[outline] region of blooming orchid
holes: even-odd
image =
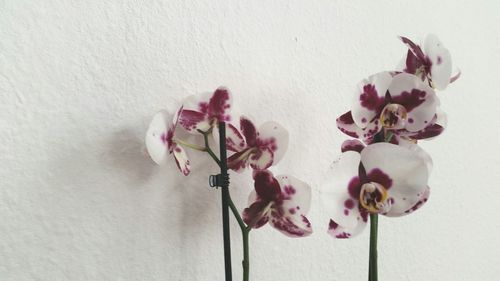
[[[404,71],[415,75],[419,77],[424,81],[428,81],[431,86],[439,90],[443,90],[451,83],[460,77],[460,73],[452,77],[452,62],[450,53],[435,35],[430,34],[424,39],[423,49],[408,38],[404,37],[399,38],[409,47],[406,58]]]
[[[340,160],[336,163],[333,177],[328,182],[328,186],[324,192],[324,199],[331,216],[328,233],[337,238],[350,238],[360,233],[366,226],[369,214],[379,214],[391,217],[402,216],[411,213],[421,207],[428,199],[430,190],[427,183],[432,165],[432,161],[428,155],[416,145],[409,147],[403,147],[388,143],[377,143],[366,146],[357,140],[345,141],[342,147],[342,154]]]
[[[232,99],[230,91],[224,87],[220,87],[215,90],[215,92],[208,97],[208,94],[204,94],[201,99],[196,96],[191,96],[185,99],[183,102],[184,107],[179,118],[179,124],[190,133],[198,133],[198,131],[206,132],[215,127],[221,121],[230,121],[230,117],[229,113],[231,108],[231,103]]]
[[[243,116],[240,119],[240,125],[241,133],[233,126],[228,126],[228,133],[226,139],[228,149],[235,153],[228,158],[228,167],[236,171],[241,172],[249,165],[254,169],[259,170],[263,170],[280,161],[288,147],[288,132],[279,124],[273,121],[269,121],[263,124],[257,129],[251,120]]]
[[[441,113],[438,108],[439,100],[432,88],[414,75],[406,73],[400,73],[380,72],[360,82],[352,104],[352,110],[337,118],[337,125],[340,130],[351,137],[362,139],[371,144],[373,137],[383,129],[390,131],[395,135],[413,139],[421,139],[433,137],[439,135],[444,129],[443,125],[437,123],[438,118],[437,114]]]
[[[177,142],[174,138],[175,132],[178,124],[180,112],[182,112],[182,106],[174,117],[166,111],[161,111],[155,114],[147,130],[145,141],[148,153],[153,161],[159,165],[163,163],[167,154],[172,154],[176,162],[178,168],[186,177],[190,172],[190,162],[184,148],[180,145]]]
[[[312,234],[311,224],[305,216],[310,208],[311,194],[311,189],[306,183],[292,176],[282,175],[275,177],[269,170],[259,170],[254,172],[254,184],[255,190],[249,195],[249,206],[243,210],[243,219],[248,226],[252,228],[260,228],[268,222],[279,231],[288,236],[293,237],[302,237]]]

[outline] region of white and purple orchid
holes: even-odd
[[[259,228],[269,222],[272,226],[285,235],[292,237],[302,237],[312,234],[312,229],[311,224],[305,216],[310,208],[311,194],[311,187],[304,182],[292,176],[282,175],[275,177],[269,170],[259,170],[254,172],[254,189],[249,197],[249,206],[243,210],[243,220],[250,228]]]
[[[337,238],[350,238],[360,233],[365,227],[370,213],[379,214],[391,217],[403,216],[413,212],[422,206],[427,200],[429,196],[428,178],[432,167],[432,159],[421,149],[415,145],[404,147],[388,143],[377,143],[366,146],[357,140],[348,140],[342,146],[343,152],[339,161],[335,163],[335,171],[324,190],[323,198],[330,214],[331,218],[328,229],[328,233]]]
[[[227,122],[231,120],[230,113],[232,98],[230,91],[224,87],[219,87],[211,94],[206,93],[200,96],[190,96],[183,101],[183,109],[179,118],[179,123],[188,133],[197,133],[200,131],[205,132],[217,126],[218,122],[223,121]]]
[[[429,34],[425,39],[423,45],[423,49],[408,38],[404,37],[399,38],[407,45],[409,49],[406,56],[404,72],[410,73],[420,77],[423,81],[427,81],[434,89],[443,90],[451,83],[458,79],[460,75],[460,72],[452,77],[452,62],[450,52],[446,49],[438,38],[434,34]]]
[[[236,171],[240,172],[249,166],[256,170],[264,170],[277,163],[282,159],[288,147],[289,134],[281,125],[273,121],[269,121],[263,124],[257,129],[253,122],[249,118],[242,116],[240,119],[240,124],[241,134],[233,125],[228,125],[227,135],[226,139],[228,150],[235,152],[228,159],[228,167]]]
[[[440,134],[444,129],[444,122],[436,122],[442,119],[438,114],[445,114],[438,110],[439,100],[432,88],[414,75],[407,73],[380,72],[360,82],[352,104],[351,111],[344,114],[337,119],[337,125],[340,130],[351,137],[362,139],[367,143],[371,143],[374,136],[382,130],[389,131],[394,135],[416,140],[434,137]]]
[[[166,111],[161,111],[155,114],[148,128],[145,140],[147,151],[152,160],[159,165],[163,164],[167,154],[172,154],[176,162],[178,168],[186,177],[190,172],[190,163],[187,154],[182,146],[178,144],[174,137],[178,122],[180,113],[183,109],[182,106],[174,116]]]

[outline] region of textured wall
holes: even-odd
[[[185,179],[172,164],[159,168],[143,155],[143,136],[152,114],[162,108],[172,109],[186,95],[212,90],[221,85],[229,86],[240,109],[262,122],[272,118],[291,130],[290,150],[274,172],[289,172],[309,182],[315,189],[310,218],[316,233],[305,239],[289,239],[268,226],[251,234],[252,280],[366,280],[368,260],[368,232],[353,240],[333,240],[326,234],[327,216],[320,208],[318,186],[345,137],[335,129],[334,118],[346,111],[354,86],[362,78],[379,70],[392,69],[406,50],[395,35],[406,35],[417,40],[429,32],[436,33],[452,53],[455,64],[463,70],[463,77],[441,94],[442,108],[449,113],[449,128],[441,138],[421,145],[432,154],[436,166],[430,181],[433,193],[427,206],[410,217],[380,220],[380,280],[496,280],[500,274],[500,225],[499,221],[500,179],[498,101],[498,66],[500,62],[499,1],[358,1],[98,1],[42,1],[0,0],[0,280],[222,280],[223,272],[219,193],[206,188],[206,176],[218,170],[208,160],[198,161],[193,174]],[[233,198],[241,209],[251,188],[248,174],[233,176]],[[232,225],[235,280],[240,279],[241,240],[236,223]]]

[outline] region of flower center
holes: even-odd
[[[386,202],[388,195],[386,188],[380,184],[375,182],[368,183],[362,184],[359,201],[362,207],[371,213],[379,213],[384,210],[386,206]]]
[[[404,128],[404,125],[407,118],[407,111],[405,107],[399,104],[395,104],[391,103],[386,105],[383,109],[380,116],[380,121],[382,125],[386,128],[393,129],[399,129]]]

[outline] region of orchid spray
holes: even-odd
[[[254,190],[249,195],[248,206],[240,213],[232,200],[228,188],[223,195],[223,203],[225,199],[241,230],[243,239],[243,280],[248,281],[250,269],[249,254],[249,234],[251,230],[259,228],[268,223],[282,233],[290,237],[303,237],[312,233],[311,225],[306,217],[311,202],[311,189],[308,184],[291,175],[274,175],[269,169],[282,159],[288,147],[289,134],[286,129],[276,122],[268,121],[257,127],[250,118],[243,116],[239,117],[239,124],[235,124],[231,114],[232,96],[228,88],[220,87],[212,93],[186,98],[176,113],[172,115],[165,111],[161,111],[154,116],[146,133],[146,146],[151,159],[158,164],[163,164],[171,154],[180,172],[186,176],[190,174],[191,167],[186,150],[190,149],[208,154],[222,169],[226,167],[239,173],[250,167],[253,171]],[[226,153],[221,151],[221,159],[216,155],[210,146],[210,141],[215,135],[215,141],[220,138],[230,155],[224,160]],[[226,281],[231,280],[230,252],[226,251],[229,247],[229,232],[224,231],[226,270]],[[200,140],[188,141],[180,136],[187,134],[193,135]],[[227,189],[228,178],[224,178],[225,185]]]
[[[429,197],[430,191],[428,181],[432,166],[432,158],[417,145],[418,140],[431,139],[441,134],[446,127],[446,115],[440,108],[440,103],[435,90],[443,90],[458,78],[460,73],[452,76],[451,54],[434,35],[428,35],[421,46],[404,37],[399,38],[409,47],[402,69],[377,73],[361,81],[357,87],[351,103],[351,110],[337,118],[337,125],[340,131],[353,138],[344,142],[341,148],[342,154],[339,160],[334,163],[334,173],[325,187],[323,197],[331,217],[328,227],[328,233],[336,238],[350,238],[360,233],[370,221],[369,281],[378,280],[377,263],[377,248],[378,216],[397,217],[409,214],[423,206]]]

